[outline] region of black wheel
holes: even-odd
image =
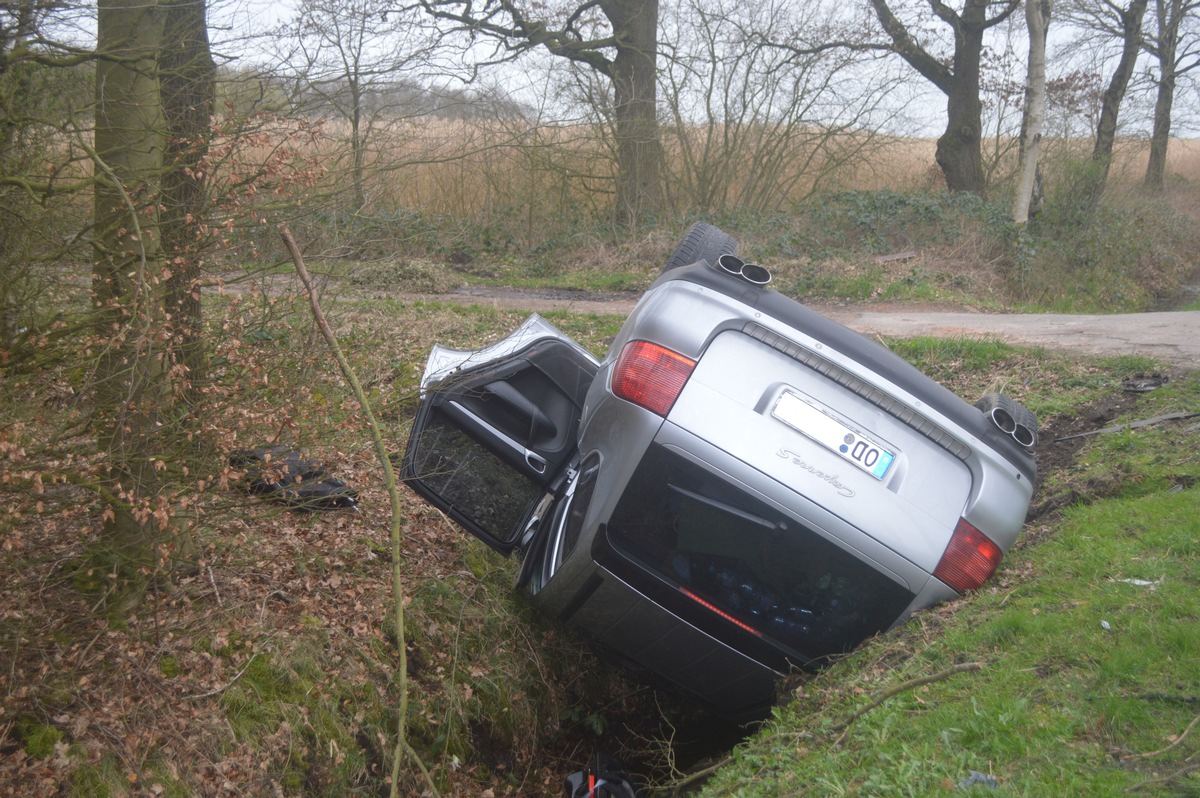
[[[713,265],[722,254],[736,254],[738,246],[737,240],[713,225],[703,222],[695,222],[685,233],[663,269],[664,273],[678,267],[685,266],[704,260]]]

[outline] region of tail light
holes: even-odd
[[[977,589],[992,576],[1002,557],[999,547],[985,535],[964,519],[960,519],[948,545],[933,575],[958,592],[962,593]]]
[[[695,365],[695,361],[656,344],[646,341],[632,341],[625,346],[617,360],[612,379],[612,388],[615,395],[665,417],[682,391]]]

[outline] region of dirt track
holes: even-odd
[[[1185,311],[1106,315],[1024,314],[1018,315],[939,310],[928,306],[878,305],[836,307],[813,304],[809,307],[863,334],[903,337],[923,336],[996,338],[1010,343],[1084,352],[1095,355],[1146,355],[1186,369],[1200,368],[1200,311]],[[470,292],[438,295],[404,295],[402,299],[487,305],[533,311],[560,310],[604,314],[628,314],[637,300],[635,295],[604,295],[559,291],[523,291],[515,289],[476,289]]]

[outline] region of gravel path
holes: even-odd
[[[933,306],[886,305],[828,306],[814,304],[809,307],[863,334],[902,337],[925,335],[941,337],[974,337],[996,339],[1018,344],[1077,351],[1100,356],[1144,355],[1187,369],[1200,368],[1200,311],[1183,311],[1104,315],[1030,314],[996,314],[940,310]],[[637,299],[636,295],[594,294],[559,291],[524,291],[517,289],[475,289],[468,293],[433,295],[401,295],[402,300],[477,304],[532,311],[563,310],[585,313],[628,315]]]

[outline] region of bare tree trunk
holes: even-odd
[[[1154,193],[1160,193],[1164,190],[1166,161],[1172,122],[1172,113],[1175,85],[1175,75],[1164,72],[1160,76],[1158,84],[1148,162],[1143,184],[1146,189]]]
[[[1116,136],[1118,112],[1134,70],[1141,45],[1141,31],[1148,0],[1131,0],[1129,6],[1118,13],[1123,37],[1122,53],[1103,97],[1092,157],[1097,169],[1089,188],[1091,205],[1095,205],[1104,191]]]
[[[174,360],[186,369],[186,376],[180,381],[182,398],[192,404],[198,400],[198,388],[204,380],[203,324],[200,289],[205,242],[201,233],[208,209],[206,171],[202,165],[207,155],[215,92],[215,66],[207,37],[206,0],[165,0],[164,46],[159,61],[162,106],[166,124],[166,172],[163,179],[161,223],[163,252],[168,261],[165,304],[175,336]]]
[[[1195,3],[1182,0],[1156,0],[1158,27],[1157,39],[1149,49],[1159,62],[1159,74],[1148,162],[1143,184],[1144,188],[1154,193],[1161,193],[1164,188],[1166,160],[1172,123],[1172,111],[1178,71],[1177,57],[1181,23],[1186,12],[1195,10]]]
[[[621,43],[608,70],[614,86],[616,140],[618,155],[618,169],[615,210],[617,223],[634,227],[645,217],[658,213],[661,200],[660,169],[663,157],[657,117],[657,42],[658,0],[608,0],[600,6],[612,24],[616,39]]]
[[[964,192],[982,195],[986,189],[982,157],[982,107],[979,95],[978,78],[978,59],[976,59],[974,84],[964,79],[955,80],[947,93],[947,129],[936,143],[935,160],[942,172],[948,189],[952,192]]]
[[[97,102],[94,158],[96,169],[93,287],[103,349],[96,371],[98,442],[107,455],[109,467],[104,533],[119,563],[129,572],[152,565],[151,554],[155,540],[156,504],[159,470],[162,466],[160,421],[171,407],[168,354],[160,338],[164,320],[160,285],[163,269],[159,222],[165,139],[157,63],[163,32],[162,8],[152,0],[99,0],[97,10]]]
[[[1019,156],[1019,179],[1014,202],[1013,219],[1017,225],[1027,224],[1036,183],[1038,162],[1045,112],[1046,88],[1046,39],[1051,16],[1051,0],[1026,0],[1026,22],[1029,35],[1029,58]]]
[[[351,116],[352,179],[352,213],[359,214],[366,206],[365,189],[365,150],[366,144],[362,130],[363,118],[363,88],[353,75],[349,80],[350,97],[352,105]]]
[[[1004,21],[1018,6],[1017,0],[1006,0],[994,3],[990,0],[965,0],[961,15],[939,0],[930,0],[929,4],[934,14],[953,31],[955,43],[954,54],[950,64],[924,49],[892,11],[886,0],[870,0],[876,15],[892,43],[892,49],[947,96],[947,127],[937,144],[935,159],[942,171],[949,191],[984,194],[986,187],[982,155],[982,106],[980,98],[980,78],[983,38],[986,31]],[[986,13],[994,5],[1000,9],[990,19]]]

